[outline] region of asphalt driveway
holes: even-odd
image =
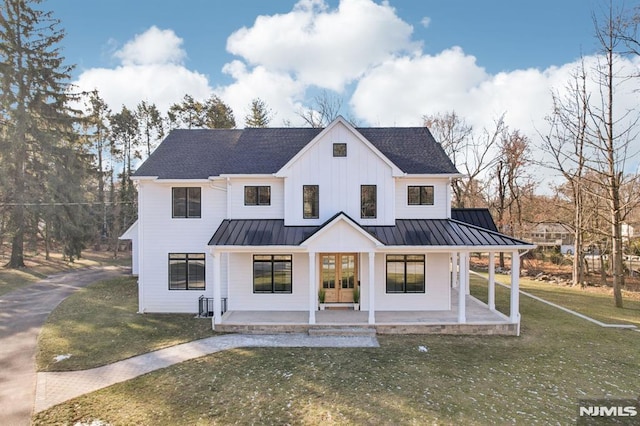
[[[36,380],[35,356],[37,348],[37,338],[42,326],[50,313],[60,302],[77,290],[94,282],[125,275],[130,272],[128,268],[112,266],[108,267],[94,267],[52,276],[12,292],[0,296],[0,425],[29,425],[34,407]]]

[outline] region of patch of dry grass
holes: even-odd
[[[62,302],[50,315],[38,338],[37,367],[39,371],[65,371],[87,369],[103,365],[162,348],[213,335],[210,319],[196,319],[190,314],[137,314],[137,285],[136,278],[126,277],[99,282],[80,290]],[[55,357],[72,355],[57,362]]]
[[[522,337],[426,336],[378,336],[382,347],[361,349],[277,348],[237,349],[196,359],[119,384],[54,407],[34,417],[34,424],[72,424],[78,421],[102,420],[111,424],[162,425],[257,424],[457,424],[474,425],[497,424],[570,424],[575,422],[578,399],[590,397],[636,398],[640,393],[640,332],[605,329],[524,296],[521,300]],[[496,304],[503,309],[508,306],[509,291],[499,286],[496,290]],[[481,282],[473,280],[472,293],[487,293]]]

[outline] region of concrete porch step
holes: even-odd
[[[331,326],[329,327],[313,327],[309,328],[308,334],[311,336],[354,336],[363,337],[361,336],[376,337],[376,329],[373,327],[342,326]]]

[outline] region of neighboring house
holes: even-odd
[[[527,230],[524,234],[524,238],[530,241],[540,247],[557,247],[562,254],[572,254],[574,247],[574,234],[572,229],[568,226],[559,222],[543,222],[539,223],[532,223],[526,226]]]
[[[519,251],[534,247],[530,244],[497,232],[487,210],[451,210],[450,180],[461,175],[426,128],[355,128],[340,117],[325,128],[263,128],[172,131],[133,176],[138,189],[139,220],[126,233],[133,241],[134,265],[139,277],[139,311],[198,313],[203,297],[214,302],[201,313],[212,313],[214,329],[251,331],[304,330],[322,325],[367,325],[383,332],[519,333],[518,291]],[[472,252],[509,252],[513,258],[511,309],[509,317],[495,311],[493,284],[489,286],[488,306],[469,296],[468,256]],[[324,293],[326,307],[344,310],[319,310],[319,289]]]
[[[623,242],[628,243],[632,240],[637,237],[636,233],[635,232],[635,227],[627,223],[622,223],[621,226],[621,231]]]

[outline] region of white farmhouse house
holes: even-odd
[[[325,128],[272,128],[173,130],[133,176],[138,189],[138,220],[123,237],[133,240],[133,266],[139,280],[139,312],[173,312],[211,314],[214,329],[258,332],[304,330],[325,325],[362,325],[382,332],[518,334],[519,330],[518,291],[519,253],[534,246],[497,232],[487,210],[451,210],[450,179],[461,176],[427,128],[355,128],[340,117]],[[509,252],[513,259],[509,316],[496,311],[493,279],[488,287],[488,305],[469,295],[468,257],[471,252],[489,252],[491,261],[488,273],[493,277],[493,253]]]

